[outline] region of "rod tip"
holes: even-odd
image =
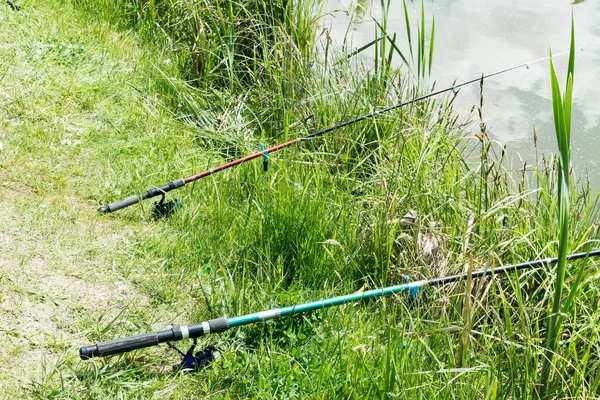
[[[99,208],[98,207],[98,211],[101,213],[109,213],[110,211],[110,207],[107,205]]]

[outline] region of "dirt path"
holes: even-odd
[[[65,356],[71,357],[79,345],[87,344],[78,325],[83,318],[94,319],[103,313],[116,314],[125,307],[145,301],[129,283],[122,279],[110,268],[112,255],[116,252],[123,235],[118,232],[111,232],[108,226],[94,222],[87,222],[80,214],[90,213],[87,205],[70,203],[70,207],[59,210],[40,201],[37,196],[25,196],[21,193],[4,190],[0,202],[3,216],[0,220],[0,340],[0,392],[5,396],[21,397],[32,382],[38,381]],[[29,213],[23,213],[24,206],[28,208]]]
[[[136,60],[135,46],[104,25],[89,23],[82,14],[67,3],[25,2],[18,13],[3,9],[0,13],[0,179],[0,399],[29,397],[33,386],[70,370],[69,364],[77,359],[78,346],[89,343],[90,327],[102,328],[110,318],[128,307],[143,307],[148,300],[117,272],[124,242],[133,228],[118,219],[103,218],[96,214],[92,191],[104,167],[103,145],[111,128],[106,121],[114,125],[123,124],[135,114],[125,106],[113,105],[133,91],[127,84]],[[134,110],[140,110],[140,106],[131,101],[127,104]]]

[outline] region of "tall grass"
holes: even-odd
[[[187,81],[199,87],[208,86],[215,89],[242,92],[255,83],[270,86],[283,73],[292,84],[292,75],[299,69],[305,68],[311,56],[315,32],[312,27],[318,15],[319,2],[282,0],[266,2],[254,0],[220,1],[203,0],[199,1],[181,0],[172,1],[160,0],[104,0],[100,2],[90,2],[83,0],[75,1],[90,12],[100,14],[123,27],[133,28],[149,43],[158,44],[162,49],[162,57],[175,67],[170,73],[178,71]]]
[[[541,377],[541,397],[545,397],[549,389],[553,358],[556,351],[559,334],[563,320],[563,314],[569,313],[583,276],[581,268],[578,277],[571,286],[567,301],[563,303],[562,293],[565,280],[565,274],[567,266],[566,257],[568,253],[570,231],[569,226],[570,186],[570,141],[573,85],[575,54],[574,22],[572,18],[570,52],[566,85],[564,95],[560,93],[559,85],[552,58],[550,64],[554,118],[559,155],[558,164],[558,222],[559,234],[558,261],[554,283],[554,294],[551,313],[548,317],[546,328],[546,348],[544,355]]]
[[[408,53],[400,49],[401,45],[397,41],[397,32],[391,33],[388,24],[390,0],[381,0],[382,17],[380,21],[375,20],[376,28],[376,38],[372,43],[375,47],[375,75],[380,77],[384,81],[390,78],[389,74],[392,68],[392,59],[394,54],[399,56],[415,82],[415,86],[424,91],[428,89],[428,83],[427,79],[431,73],[433,62],[435,35],[435,17],[432,17],[428,41],[426,41],[427,33],[424,1],[421,2],[420,13],[420,18],[416,23],[416,45],[413,37],[414,27],[409,11],[406,0],[403,0],[403,5],[406,39],[408,47]],[[387,43],[391,47],[387,50]],[[388,40],[379,40],[384,38]]]

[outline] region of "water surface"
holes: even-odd
[[[576,46],[584,48],[576,52],[572,131],[572,159],[577,177],[583,178],[587,169],[593,189],[600,190],[600,164],[598,155],[600,148],[600,89],[597,85],[600,77],[600,1],[586,0],[573,5],[570,1],[514,0],[494,1],[472,0],[437,0],[426,4],[426,16],[428,27],[434,14],[436,26],[434,59],[432,77],[438,89],[468,80],[519,64],[546,57],[550,47],[555,54],[568,50],[570,38],[571,14],[573,9],[575,21]],[[548,60],[488,79],[484,85],[483,118],[490,130],[490,137],[506,145],[516,164],[520,163],[519,156],[530,164],[536,160],[533,145],[533,126],[537,129],[539,151],[546,153],[557,151],[552,109]],[[322,26],[328,29],[334,43],[341,44],[345,38],[357,49],[375,38],[375,20],[381,21],[381,1],[327,0]],[[389,11],[388,26],[389,33],[397,32],[400,49],[408,52],[402,1],[392,0]],[[456,102],[458,111],[466,115],[479,101],[479,84],[462,87]],[[568,55],[555,57],[558,77],[563,91]],[[420,12],[420,2],[408,3],[414,25]],[[361,53],[362,61],[367,65],[373,62],[373,50]]]

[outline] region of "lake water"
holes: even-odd
[[[569,49],[572,10],[575,21],[576,47],[583,47],[577,53],[575,66],[572,131],[572,160],[577,178],[583,178],[587,170],[594,191],[600,190],[600,87],[596,86],[600,77],[600,1],[586,0],[573,5],[567,0],[488,1],[482,0],[437,0],[433,3],[426,1],[426,24],[430,28],[431,18],[435,14],[435,46],[433,67],[431,77],[439,89],[465,81],[509,67],[546,57],[550,47],[555,55]],[[549,64],[547,60],[485,80],[483,117],[492,138],[506,145],[515,165],[520,165],[518,155],[529,164],[535,161],[532,130],[535,125],[538,136],[538,150],[547,153],[557,151],[552,109]],[[375,20],[381,21],[382,10],[380,1],[327,0],[321,26],[329,30],[333,43],[340,45],[346,36],[352,48],[358,48],[375,39]],[[402,1],[391,0],[388,21],[388,34],[398,33],[397,42],[401,50],[408,52]],[[456,110],[466,115],[479,101],[479,84],[473,84],[462,88],[456,100]],[[558,77],[563,91],[568,59],[567,55],[555,57]],[[408,3],[414,37],[421,2],[409,3]],[[373,64],[373,50],[369,49],[360,55],[365,65]],[[472,128],[475,133],[478,128],[476,123]],[[356,13],[357,5],[363,9]],[[396,61],[400,67],[399,56]]]

